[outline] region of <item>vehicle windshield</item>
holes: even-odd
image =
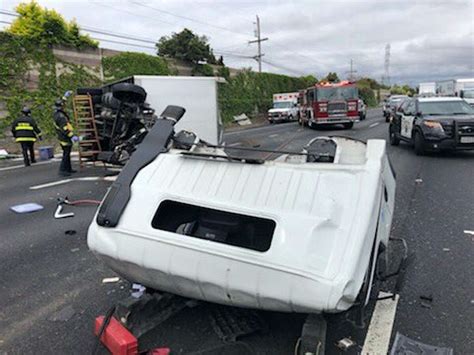
[[[348,87],[337,87],[319,88],[316,90],[317,94],[317,100],[320,101],[339,100],[358,99],[358,92],[356,87],[350,86]]]
[[[281,109],[282,108],[290,108],[294,106],[294,103],[289,101],[283,101],[279,102],[274,102],[273,104],[273,108]]]
[[[474,98],[474,90],[470,90],[468,91],[464,91],[463,94],[463,98],[468,98],[470,99]]]
[[[453,115],[460,114],[458,115],[467,114],[471,115],[474,114],[474,109],[468,104],[464,101],[436,101],[431,102],[419,102],[419,108],[422,114],[427,115]]]

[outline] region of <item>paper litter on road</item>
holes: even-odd
[[[119,281],[121,279],[118,277],[112,277],[108,278],[104,278],[102,281],[102,283],[115,283]]]
[[[23,204],[12,206],[10,208],[11,210],[17,213],[22,214],[26,213],[35,212],[43,209],[44,208],[43,206],[36,203],[25,203],[27,204]]]

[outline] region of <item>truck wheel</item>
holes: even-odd
[[[394,146],[398,146],[400,142],[400,140],[397,136],[393,126],[390,124],[389,128],[389,132],[390,144]]]
[[[118,83],[120,84],[115,84],[112,88],[113,97],[121,101],[129,103],[135,103],[137,104],[144,103],[147,95],[146,91],[140,86],[134,84],[128,83]]]
[[[422,135],[419,131],[415,131],[414,134],[414,146],[415,154],[420,156],[425,154],[425,144],[424,139]]]
[[[344,123],[343,125],[345,129],[352,129],[354,124],[353,122],[348,122],[350,123]]]
[[[322,315],[318,314],[309,314],[303,326],[301,337],[299,341],[298,354],[301,355],[313,354],[316,355],[324,355],[325,351],[326,335],[326,330],[327,326],[326,321]]]

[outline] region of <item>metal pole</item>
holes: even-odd
[[[257,39],[258,47],[258,57],[259,73],[261,73],[262,69],[262,64],[261,45],[261,38],[260,27],[260,23],[258,15],[256,15],[257,27],[257,35],[258,41]]]

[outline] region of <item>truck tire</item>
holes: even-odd
[[[392,124],[390,124],[389,129],[389,136],[390,144],[394,146],[398,146],[400,142],[400,140],[396,133]]]
[[[118,109],[120,105],[120,101],[114,97],[112,93],[110,92],[102,95],[102,102],[103,106],[113,109]]]
[[[425,142],[422,133],[417,130],[415,130],[414,135],[414,146],[415,154],[419,156],[424,155],[425,153]]]
[[[345,129],[352,129],[354,124],[353,122],[348,122],[350,123],[344,123],[343,125]]]
[[[147,95],[146,91],[140,86],[134,84],[128,83],[118,83],[120,84],[115,84],[112,88],[113,97],[123,102],[141,104],[139,103],[144,103]]]

